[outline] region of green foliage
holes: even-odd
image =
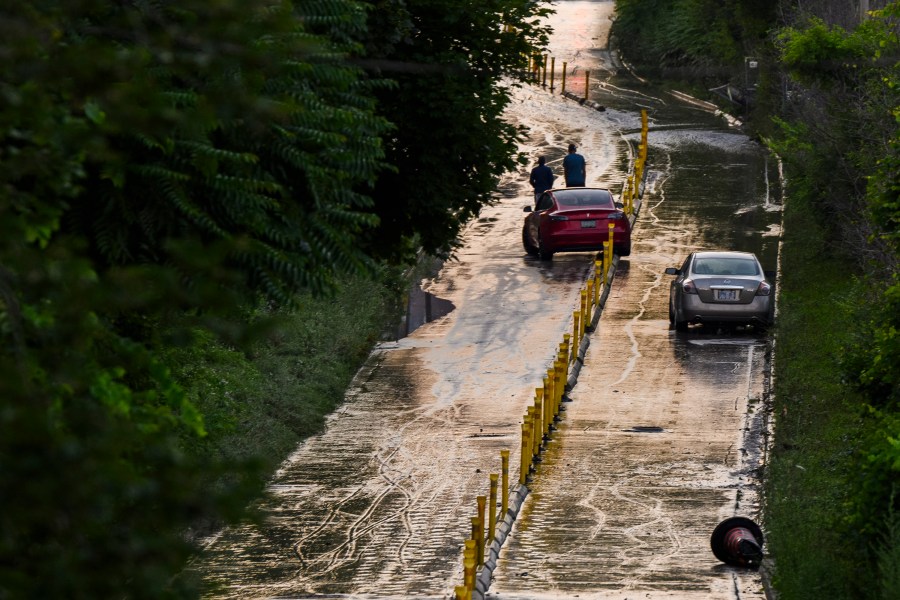
[[[373,263],[357,241],[376,221],[369,199],[355,189],[369,185],[382,163],[381,136],[387,129],[358,70],[342,60],[353,46],[312,34],[302,18],[354,34],[363,26],[362,13],[349,2],[309,3],[298,8],[264,2],[73,2],[8,3],[0,11],[0,92],[4,106],[0,118],[0,426],[0,596],[14,598],[148,598],[195,597],[199,590],[191,580],[171,580],[194,550],[183,533],[200,520],[234,520],[259,490],[261,464],[254,455],[220,458],[182,451],[199,446],[221,422],[204,420],[190,379],[173,377],[157,355],[161,329],[181,313],[193,314],[196,322],[237,340],[247,337],[248,328],[229,324],[241,302],[262,293],[277,301],[292,302],[301,288],[323,293],[332,287],[337,273],[369,269]],[[211,478],[222,483],[213,490],[203,487]]]
[[[869,408],[867,417],[872,423],[871,434],[866,441],[858,475],[854,481],[855,489],[847,519],[852,526],[864,534],[875,543],[891,513],[895,512],[900,505],[895,498],[900,484],[900,412]]]
[[[343,0],[284,3],[255,0],[128,2],[75,1],[6,3],[0,15],[0,305],[0,598],[196,598],[200,588],[188,577],[172,579],[194,550],[184,534],[199,524],[224,522],[241,516],[269,469],[300,438],[319,427],[372,342],[374,315],[386,309],[372,289],[354,299],[360,313],[336,303],[352,327],[325,310],[307,322],[289,310],[335,291],[346,276],[375,275],[378,256],[401,256],[420,243],[427,248],[451,248],[462,223],[488,201],[497,175],[512,166],[516,132],[498,119],[507,98],[499,83],[544,33],[529,20],[544,10],[522,0],[463,6],[435,1],[371,6]],[[250,343],[269,320],[245,312],[261,300],[272,314],[287,315],[278,347]],[[424,80],[372,67],[363,54],[368,46],[377,60],[426,70]],[[321,347],[340,358],[330,371],[315,370]],[[502,21],[518,28],[518,34],[497,28]],[[334,329],[307,329],[323,322]]]
[[[742,65],[744,56],[753,53],[753,47],[764,39],[768,31],[777,0],[756,0],[752,2],[730,0],[726,2],[714,0],[616,0],[616,19],[614,28],[621,50],[631,59],[642,65],[666,67],[709,67]]]
[[[865,539],[845,520],[858,472],[857,452],[863,447],[868,425],[859,412],[860,397],[842,383],[840,363],[844,345],[858,323],[855,309],[867,291],[845,276],[854,263],[828,251],[830,234],[818,224],[816,204],[793,184],[793,168],[787,168],[790,191],[785,208],[777,336],[774,360],[774,439],[766,470],[765,515],[767,552],[775,559],[775,586],[779,596],[798,600],[828,597],[835,600],[861,598],[858,592],[873,581]]]
[[[397,318],[399,294],[405,287],[392,269],[380,270],[378,278],[341,279],[333,295],[318,297],[308,294],[298,297],[296,309],[275,311],[264,306],[245,312],[243,319],[262,329],[257,339],[241,348],[225,343],[197,325],[197,320],[184,317],[166,329],[167,344],[159,351],[160,359],[171,369],[173,378],[184,387],[187,399],[203,414],[207,436],[182,435],[182,446],[189,457],[209,457],[227,463],[244,461],[259,457],[264,461],[260,476],[268,476],[289,452],[305,437],[320,430],[326,416],[343,400],[344,391],[380,334]],[[212,489],[234,478],[216,473],[200,478]],[[207,522],[196,525],[205,530],[219,523]]]
[[[879,571],[881,586],[881,598],[885,600],[900,597],[900,515],[893,509],[889,510],[883,533],[876,548],[879,566]],[[890,502],[894,504],[894,497]]]

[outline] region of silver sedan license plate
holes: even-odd
[[[716,300],[723,301],[733,301],[738,300],[738,290],[716,290]]]
[[[596,221],[594,220],[582,220],[581,223],[581,227],[584,228],[592,228],[596,227]]]

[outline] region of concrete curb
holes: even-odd
[[[482,600],[490,585],[493,572],[496,567],[500,552],[502,546],[511,531],[517,516],[529,492],[527,486],[519,484],[512,492],[509,497],[509,504],[507,512],[502,522],[498,524],[494,537],[488,549],[488,555],[482,568],[476,577],[476,588],[472,594],[473,599]]]

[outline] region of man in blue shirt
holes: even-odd
[[[568,149],[568,153],[563,162],[564,175],[567,187],[581,187],[585,186],[586,180],[586,166],[584,157],[576,152],[576,148],[575,144],[569,144]]]
[[[534,189],[535,204],[537,202],[541,194],[552,187],[555,177],[550,167],[545,165],[545,157],[541,155],[538,159],[538,166],[532,169],[529,182]]]

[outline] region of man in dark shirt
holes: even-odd
[[[552,188],[555,177],[550,167],[545,164],[545,157],[541,155],[538,159],[538,165],[532,169],[529,182],[534,189],[535,202],[537,202],[541,194],[545,191]]]
[[[585,186],[586,180],[586,166],[584,157],[576,152],[576,148],[575,144],[569,144],[567,156],[563,160],[564,177],[566,182],[566,187],[581,187]]]

